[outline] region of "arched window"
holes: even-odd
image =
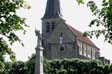
[[[80,42],[78,42],[79,50],[79,54],[82,55],[83,55],[82,50],[82,43]]]
[[[50,26],[49,22],[47,22],[46,31],[46,32],[50,32]]]
[[[62,32],[60,34],[59,43],[62,44],[63,43],[63,39]]]
[[[87,57],[90,58],[91,58],[91,50],[89,46],[87,46]]]
[[[84,43],[83,46],[84,56],[87,56],[87,52],[86,45]]]
[[[52,25],[52,30],[56,29],[55,28],[55,25],[53,23]]]
[[[96,49],[92,48],[92,59],[95,59],[95,50]]]
[[[89,54],[88,52],[88,57],[91,58],[91,48],[90,47],[88,48]]]
[[[55,22],[52,22],[52,30],[56,29],[55,28]]]

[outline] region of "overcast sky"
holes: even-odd
[[[30,10],[26,10],[22,9],[19,11],[18,12],[19,15],[23,17],[26,17],[27,18],[26,23],[31,27],[27,28],[26,27],[27,32],[24,36],[22,32],[19,32],[17,33],[19,37],[20,37],[23,42],[25,46],[23,47],[19,44],[17,42],[13,44],[12,49],[13,47],[15,54],[16,52],[17,60],[22,60],[24,61],[28,59],[28,56],[31,56],[32,53],[35,53],[35,49],[37,41],[37,39],[35,35],[35,31],[34,30],[36,29],[41,30],[41,19],[44,14],[45,10],[46,2],[48,0],[27,0],[27,2],[31,5],[31,9]],[[93,17],[92,18],[92,14],[89,9],[86,5],[82,5],[78,6],[78,4],[74,1],[76,0],[60,0],[61,2],[61,11],[63,16],[63,20],[64,18],[68,24],[72,26],[78,30],[82,32],[89,30],[91,29],[88,26],[90,22]],[[104,43],[104,38],[102,37],[99,38],[101,39],[96,39],[94,36],[92,40],[96,45],[96,46],[100,48],[101,50],[100,49],[101,56],[105,56],[107,58],[112,60],[112,45],[108,44],[109,43]],[[101,0],[96,0],[96,2],[97,4],[101,3]]]

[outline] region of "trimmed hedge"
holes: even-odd
[[[45,74],[108,74],[112,73],[112,66],[100,64],[102,63],[99,61],[94,61],[96,60],[90,61],[83,61],[76,59],[65,59],[63,60],[57,60],[47,61],[47,66],[44,67],[44,70]]]
[[[44,73],[47,74],[112,74],[112,65],[104,65],[99,61],[94,61],[96,60],[91,61],[87,60],[85,61],[77,59],[65,59],[61,60],[44,60]],[[14,63],[7,62],[5,66],[6,67],[3,74],[34,74],[35,63],[35,59],[33,58],[26,62],[18,61]]]

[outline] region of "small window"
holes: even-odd
[[[52,30],[56,29],[55,28],[55,25],[53,23],[52,25]]]
[[[92,58],[95,59],[95,51],[96,50],[92,49]]]
[[[55,22],[52,22],[52,30],[56,29],[55,28]]]
[[[82,55],[83,55],[82,50],[82,43],[80,42],[78,42],[79,50],[79,54]]]
[[[47,23],[46,32],[50,32],[50,25],[48,24]]]
[[[47,26],[48,25],[51,23],[47,22]]]
[[[63,50],[64,52],[64,47],[62,45],[60,48],[61,53]]]
[[[82,43],[82,55],[85,56],[86,56],[86,50],[85,45],[86,44]]]
[[[62,35],[62,31],[60,34],[60,37],[62,37],[63,33]]]
[[[89,48],[89,58],[91,58],[91,48]]]
[[[84,52],[84,56],[88,55],[87,54],[87,51],[85,50],[87,50],[85,45],[83,46],[84,50],[83,48]]]
[[[87,48],[87,57],[90,58],[91,58],[91,50],[89,46]]]
[[[79,54],[82,55],[82,49],[80,45],[79,50]]]
[[[61,32],[60,37],[59,43],[62,44],[63,43],[63,39],[62,34]]]

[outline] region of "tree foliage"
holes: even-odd
[[[18,61],[13,63],[11,62],[5,62],[5,70],[0,74],[25,74],[27,70],[26,66],[26,62]]]
[[[20,42],[21,43],[22,43],[18,36],[17,36],[15,32],[20,30],[24,30],[22,31],[25,32],[24,27],[27,26],[24,21],[26,20],[18,15],[17,14],[17,10],[23,7],[24,7],[24,0],[0,0],[0,74],[5,70],[4,67],[5,55],[9,55],[11,60],[14,61],[15,61],[15,54],[10,47],[10,45],[11,45],[16,41]]]
[[[27,72],[24,74],[34,74],[35,70],[35,61],[36,55],[34,54],[33,53],[31,57],[28,58],[30,59],[26,62]]]
[[[101,7],[97,7],[99,6],[95,4],[97,3],[94,2],[94,0],[89,1],[87,4],[87,8],[88,6],[93,14],[93,16],[97,17],[95,18],[91,21],[89,26],[91,27],[94,26],[95,26],[99,29],[95,30],[97,29],[90,31],[86,32],[85,31],[84,36],[90,36],[91,39],[94,34],[97,38],[101,35],[103,35],[105,39],[104,41],[106,41],[111,44],[112,44],[112,0],[102,0]],[[84,0],[78,0],[76,1],[80,4],[83,3]]]

